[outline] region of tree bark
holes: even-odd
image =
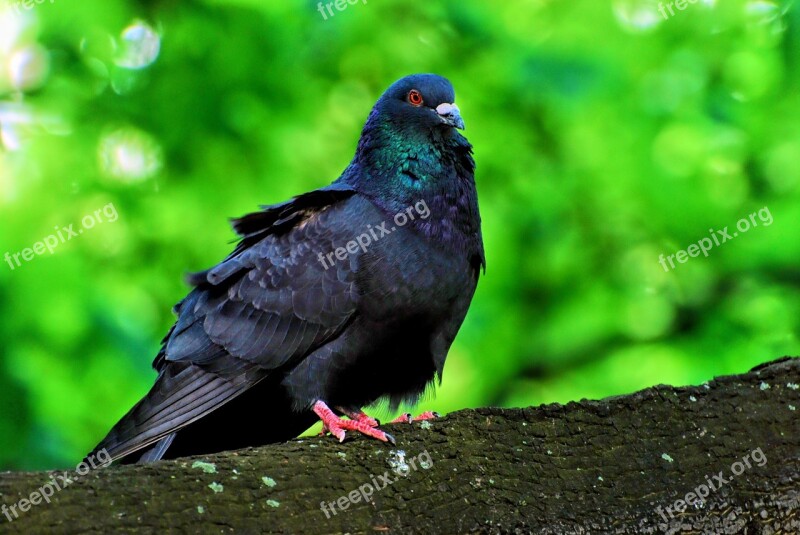
[[[535,533],[550,534],[619,533],[800,533],[800,358],[786,358],[761,366],[744,375],[722,377],[696,387],[657,386],[627,396],[519,409],[488,408],[458,411],[433,422],[391,425],[397,447],[357,436],[342,444],[329,437],[302,438],[283,444],[148,465],[99,467],[83,476],[70,472],[5,473],[0,476],[1,532],[33,534],[165,532],[208,533]],[[73,481],[41,503],[21,506],[53,478],[62,487],[65,473]],[[252,417],[253,426],[266,413],[257,408]]]

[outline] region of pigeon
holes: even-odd
[[[349,430],[393,444],[393,437],[379,428],[379,422],[365,414],[362,408],[385,400],[393,411],[402,403],[413,404],[429,389],[441,383],[445,359],[468,310],[480,276],[486,266],[476,188],[472,147],[460,131],[465,127],[449,80],[435,74],[414,74],[398,80],[386,90],[369,113],[352,160],[339,178],[329,185],[231,221],[240,239],[232,252],[215,267],[188,277],[193,290],[173,309],[178,319],[164,339],[152,366],[159,373],[151,390],[117,423],[94,450],[124,463],[147,462],[289,441],[321,419],[324,430],[342,441]]]

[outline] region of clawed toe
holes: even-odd
[[[314,412],[319,416],[323,423],[323,427],[322,434],[329,432],[333,435],[341,442],[345,439],[347,430],[352,430],[388,443],[395,444],[395,440],[393,436],[377,428],[380,421],[370,417],[361,411],[353,412],[338,409],[343,413],[347,415],[350,419],[345,419],[338,417],[323,401],[317,401],[313,407]]]
[[[409,413],[404,413],[396,418],[390,422],[391,424],[400,423],[411,423],[413,420],[412,415]]]
[[[440,417],[439,413],[432,411],[426,411],[416,417],[412,417],[411,413],[405,413],[390,422],[391,423],[409,423],[439,418]]]
[[[351,430],[376,439],[396,445],[395,437],[379,429],[380,422],[361,411],[350,411],[340,407],[336,407],[339,412],[345,415],[350,419],[339,418],[323,401],[317,401],[313,407],[313,411],[321,418],[323,426],[321,436],[330,433],[341,442],[346,439],[346,431]],[[439,418],[439,414],[432,411],[426,411],[414,418],[409,412],[404,414],[388,423],[409,423]]]
[[[381,424],[379,420],[371,417],[362,411],[350,411],[337,407],[338,410],[349,417],[350,419],[355,421],[362,422],[371,427],[377,427]]]

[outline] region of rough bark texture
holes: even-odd
[[[298,439],[285,444],[143,466],[107,467],[78,478],[72,470],[73,483],[24,513],[17,504],[48,481],[53,473],[7,473],[0,475],[0,504],[15,505],[19,517],[10,522],[0,514],[0,533],[126,533],[130,532],[243,533],[485,533],[800,533],[800,359],[782,359],[738,376],[722,377],[697,387],[657,386],[634,394],[606,399],[532,408],[463,410],[428,424],[395,425],[396,448],[359,437],[340,445],[330,437]],[[709,495],[680,511],[687,492],[703,493],[704,484]],[[367,504],[357,489],[377,484]],[[328,502],[328,513],[321,511],[320,502]],[[349,494],[358,502],[345,503]]]

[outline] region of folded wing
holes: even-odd
[[[176,308],[178,320],[164,340],[162,348],[153,365],[160,373],[151,391],[119,421],[95,450],[106,449],[114,460],[159,442],[167,447],[172,434],[226,403],[281,368],[290,367],[316,349],[341,335],[355,315],[357,301],[354,268],[349,261],[325,266],[317,258],[354,237],[347,211],[354,199],[352,190],[335,187],[309,193],[290,201],[234,221],[234,226],[243,238],[232,254],[213,269],[191,276],[190,280],[196,287]]]

